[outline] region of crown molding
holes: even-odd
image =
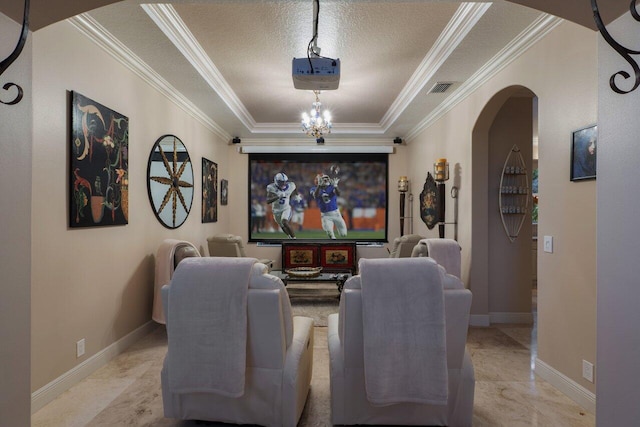
[[[232,137],[214,121],[200,110],[187,98],[143,61],[88,14],[82,14],[66,20],[74,27],[115,59],[126,67],[148,84],[202,124],[223,140],[228,140]]]
[[[171,4],[142,4],[141,7],[167,37],[191,64],[207,83],[220,97],[241,122],[250,130],[256,127],[256,122],[199,43]]]
[[[382,135],[389,129],[446,59],[473,27],[490,6],[490,3],[465,3],[460,6],[435,44],[379,123],[335,123],[332,132],[336,134]],[[219,95],[230,109],[252,134],[296,134],[301,131],[298,123],[256,123],[250,114],[203,50],[171,5],[147,4],[141,6],[151,18]],[[73,26],[117,60],[222,139],[228,141],[233,137],[157,73],[88,14],[84,14],[67,19]],[[482,85],[536,43],[564,20],[551,15],[541,14],[538,18],[464,83],[408,133],[404,139],[409,142],[438,120]],[[374,136],[366,140],[378,140]]]
[[[490,79],[534,45],[551,31],[564,21],[563,19],[543,13],[514,39],[467,80],[442,103],[427,116],[416,126],[408,132],[405,138],[409,142],[420,133],[429,127]]]
[[[385,131],[394,123],[447,59],[473,28],[490,7],[492,3],[462,3],[421,63],[381,120],[380,125]]]

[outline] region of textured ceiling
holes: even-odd
[[[113,3],[109,0],[85,0],[81,2],[57,0],[32,0],[31,22],[36,29],[75,13],[92,11],[71,20],[75,26],[100,40],[111,40],[106,49],[161,88],[223,137],[238,136],[245,138],[303,138],[299,124],[301,112],[309,108],[313,98],[313,93],[294,89],[291,76],[291,59],[306,56],[306,48],[312,35],[313,0],[211,0],[207,1],[175,0],[168,4],[156,1],[127,0],[91,10],[95,6]],[[322,55],[341,59],[341,76],[339,90],[321,92],[322,104],[331,110],[334,118],[333,138],[386,139],[395,137],[410,138],[488,76],[528,47],[526,40],[541,36],[561,21],[527,6],[534,6],[588,26],[593,24],[589,2],[585,0],[523,0],[465,3],[443,0],[322,0],[320,4],[318,42]],[[621,14],[627,9],[614,0],[599,0],[605,19]],[[19,20],[21,1],[0,0],[0,11]],[[445,94],[429,94],[430,87],[441,81],[453,82]]]

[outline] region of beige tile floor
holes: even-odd
[[[550,427],[561,426],[589,427],[595,425],[594,417],[547,383],[534,375],[532,368],[536,353],[535,327],[501,325],[488,328],[469,328],[468,345],[474,363],[476,378],[474,413],[474,427],[503,426],[507,427],[530,426]],[[192,426],[196,423],[170,420],[163,417],[160,389],[160,372],[167,345],[165,328],[161,325],[146,337],[33,415],[32,427],[111,426]],[[299,427],[330,427],[329,370],[326,327],[315,327],[314,366],[311,391]],[[203,423],[207,425],[219,425],[216,423]]]

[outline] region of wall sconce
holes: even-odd
[[[439,237],[444,239],[445,235],[445,183],[449,178],[449,164],[446,158],[440,158],[434,165],[434,178],[437,183],[438,191],[438,219]]]
[[[403,236],[404,232],[405,208],[405,196],[408,191],[409,187],[409,182],[406,176],[400,176],[398,183],[398,190],[400,193],[400,236]]]

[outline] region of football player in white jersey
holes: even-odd
[[[290,225],[290,222],[292,214],[290,203],[290,198],[292,194],[296,189],[295,183],[290,181],[285,173],[280,172],[275,175],[274,182],[267,186],[267,203],[271,204],[274,219],[285,233],[291,238],[295,238],[295,235]]]

